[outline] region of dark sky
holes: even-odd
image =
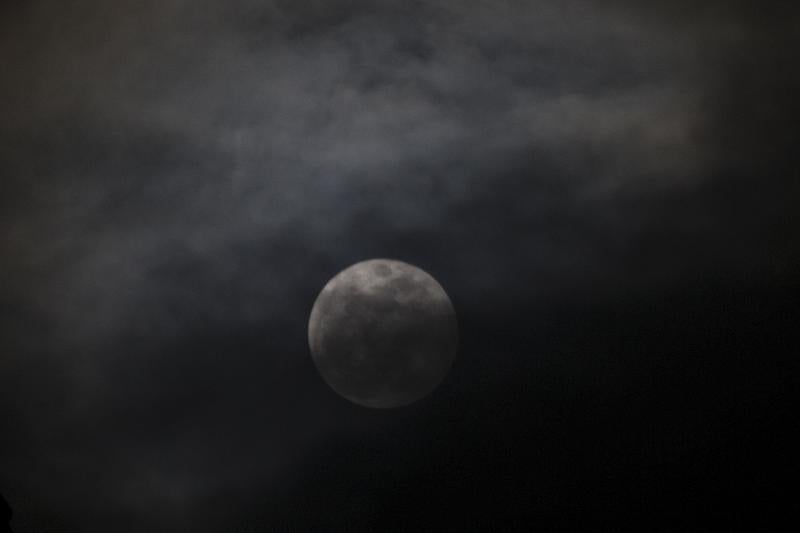
[[[788,2],[541,0],[225,0],[8,0],[0,4],[0,489],[14,508],[16,533],[376,531],[684,530],[723,520],[776,520],[793,504],[778,484],[796,462],[786,396],[796,385],[796,353],[800,353],[800,153],[797,149],[799,16]],[[308,352],[305,327],[317,292],[339,269],[374,256],[400,259],[428,270],[449,292],[461,324],[461,347],[451,374],[434,394],[405,409],[372,411],[346,402],[320,380]]]

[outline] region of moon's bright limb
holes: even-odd
[[[310,315],[308,335],[313,360],[324,380],[340,395],[362,406],[385,408],[408,405],[432,392],[446,376],[455,358],[458,340],[457,322],[451,301],[439,283],[423,270],[397,260],[375,259],[355,264],[341,272],[329,281],[318,296]]]

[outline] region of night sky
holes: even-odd
[[[797,462],[787,395],[796,387],[800,337],[800,196],[798,12],[789,2],[582,0],[6,0],[0,3],[0,490],[14,509],[14,533],[82,533],[338,531],[700,531],[729,520],[770,529],[798,503],[781,485]],[[356,262],[375,257],[395,258],[424,268],[446,288],[458,315],[461,341],[454,367],[437,391],[409,407],[388,410],[361,408],[337,396],[320,377],[309,354],[306,324],[317,293],[334,274]]]

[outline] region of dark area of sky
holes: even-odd
[[[15,533],[357,531],[712,530],[726,521],[770,531],[797,506],[782,486],[797,465],[788,395],[797,385],[800,303],[799,153],[794,144],[800,85],[796,66],[797,8],[782,2],[543,0],[298,1],[216,0],[17,0],[0,3],[0,490],[13,508]],[[458,313],[461,346],[452,372],[433,395],[398,410],[368,410],[341,399],[320,380],[308,352],[306,325],[316,295],[328,279],[351,263],[374,257],[396,258],[427,270],[446,288]]]

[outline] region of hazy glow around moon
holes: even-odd
[[[396,407],[409,404],[429,394],[446,376],[455,358],[458,340],[456,317],[451,301],[439,283],[423,270],[397,260],[375,259],[355,264],[339,273],[325,285],[314,304],[309,321],[309,344],[314,362],[323,378],[337,393],[358,404],[371,407]]]

